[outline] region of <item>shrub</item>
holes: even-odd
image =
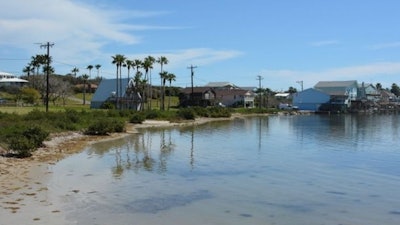
[[[130,119],[130,123],[140,124],[141,123],[145,120],[145,115],[144,117],[143,113],[138,112],[134,114]]]
[[[15,128],[13,132],[8,136],[9,144],[8,148],[16,153],[18,157],[28,157],[32,154],[30,153],[43,145],[43,141],[48,137],[49,133],[41,128],[37,126],[32,126],[34,127],[23,128],[22,130],[18,128]]]
[[[229,108],[221,107],[210,107],[212,108],[208,108],[208,113],[209,117],[217,118],[218,117],[230,117],[231,115],[230,109]]]
[[[16,153],[16,156],[22,158],[29,157],[33,154],[31,152],[35,150],[34,144],[27,138],[23,136],[14,136],[8,141],[10,142],[8,148]]]
[[[158,111],[154,110],[149,110],[151,111],[147,111],[146,114],[146,119],[153,119],[158,118],[159,114]]]
[[[121,132],[125,131],[125,125],[124,121],[115,119],[101,118],[90,124],[84,133],[88,135],[107,135],[114,132]]]
[[[177,116],[184,119],[191,120],[195,119],[195,115],[196,117],[194,110],[190,108],[182,108],[177,111]]]
[[[100,107],[102,109],[115,109],[115,104],[112,102],[106,101],[108,102],[104,102]]]

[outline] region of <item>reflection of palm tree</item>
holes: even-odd
[[[119,178],[120,178],[124,171],[124,166],[123,168],[121,154],[119,149],[117,149],[115,153],[116,161],[116,165],[117,166],[113,167],[113,173],[114,177]]]

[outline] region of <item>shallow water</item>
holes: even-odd
[[[347,224],[356,225],[397,224],[400,219],[400,174],[399,115],[373,116],[323,116],[313,115],[309,116],[282,116],[256,117],[209,123],[204,125],[158,129],[142,129],[140,133],[117,140],[93,145],[81,153],[62,160],[51,168],[53,174],[49,182],[49,198],[59,201],[69,224],[179,224],[225,224],[332,225]]]

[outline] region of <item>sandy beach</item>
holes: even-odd
[[[79,132],[70,132],[58,134],[52,134],[49,140],[44,142],[44,147],[34,152],[32,157],[23,159],[0,157],[0,225],[13,224],[68,224],[62,211],[58,206],[57,201],[59,200],[51,199],[47,194],[48,189],[46,182],[51,173],[51,166],[68,156],[82,151],[84,147],[97,142],[110,140],[137,133],[139,128],[160,127],[194,125],[220,120],[231,120],[240,116],[236,115],[229,118],[199,118],[194,121],[188,121],[181,123],[171,123],[167,121],[146,120],[141,124],[127,124],[125,133],[112,134],[108,136],[86,136]]]

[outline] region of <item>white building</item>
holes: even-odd
[[[12,74],[4,72],[0,72],[0,87],[3,86],[16,86],[20,87],[27,83],[28,83],[28,81],[23,79],[21,79]]]

